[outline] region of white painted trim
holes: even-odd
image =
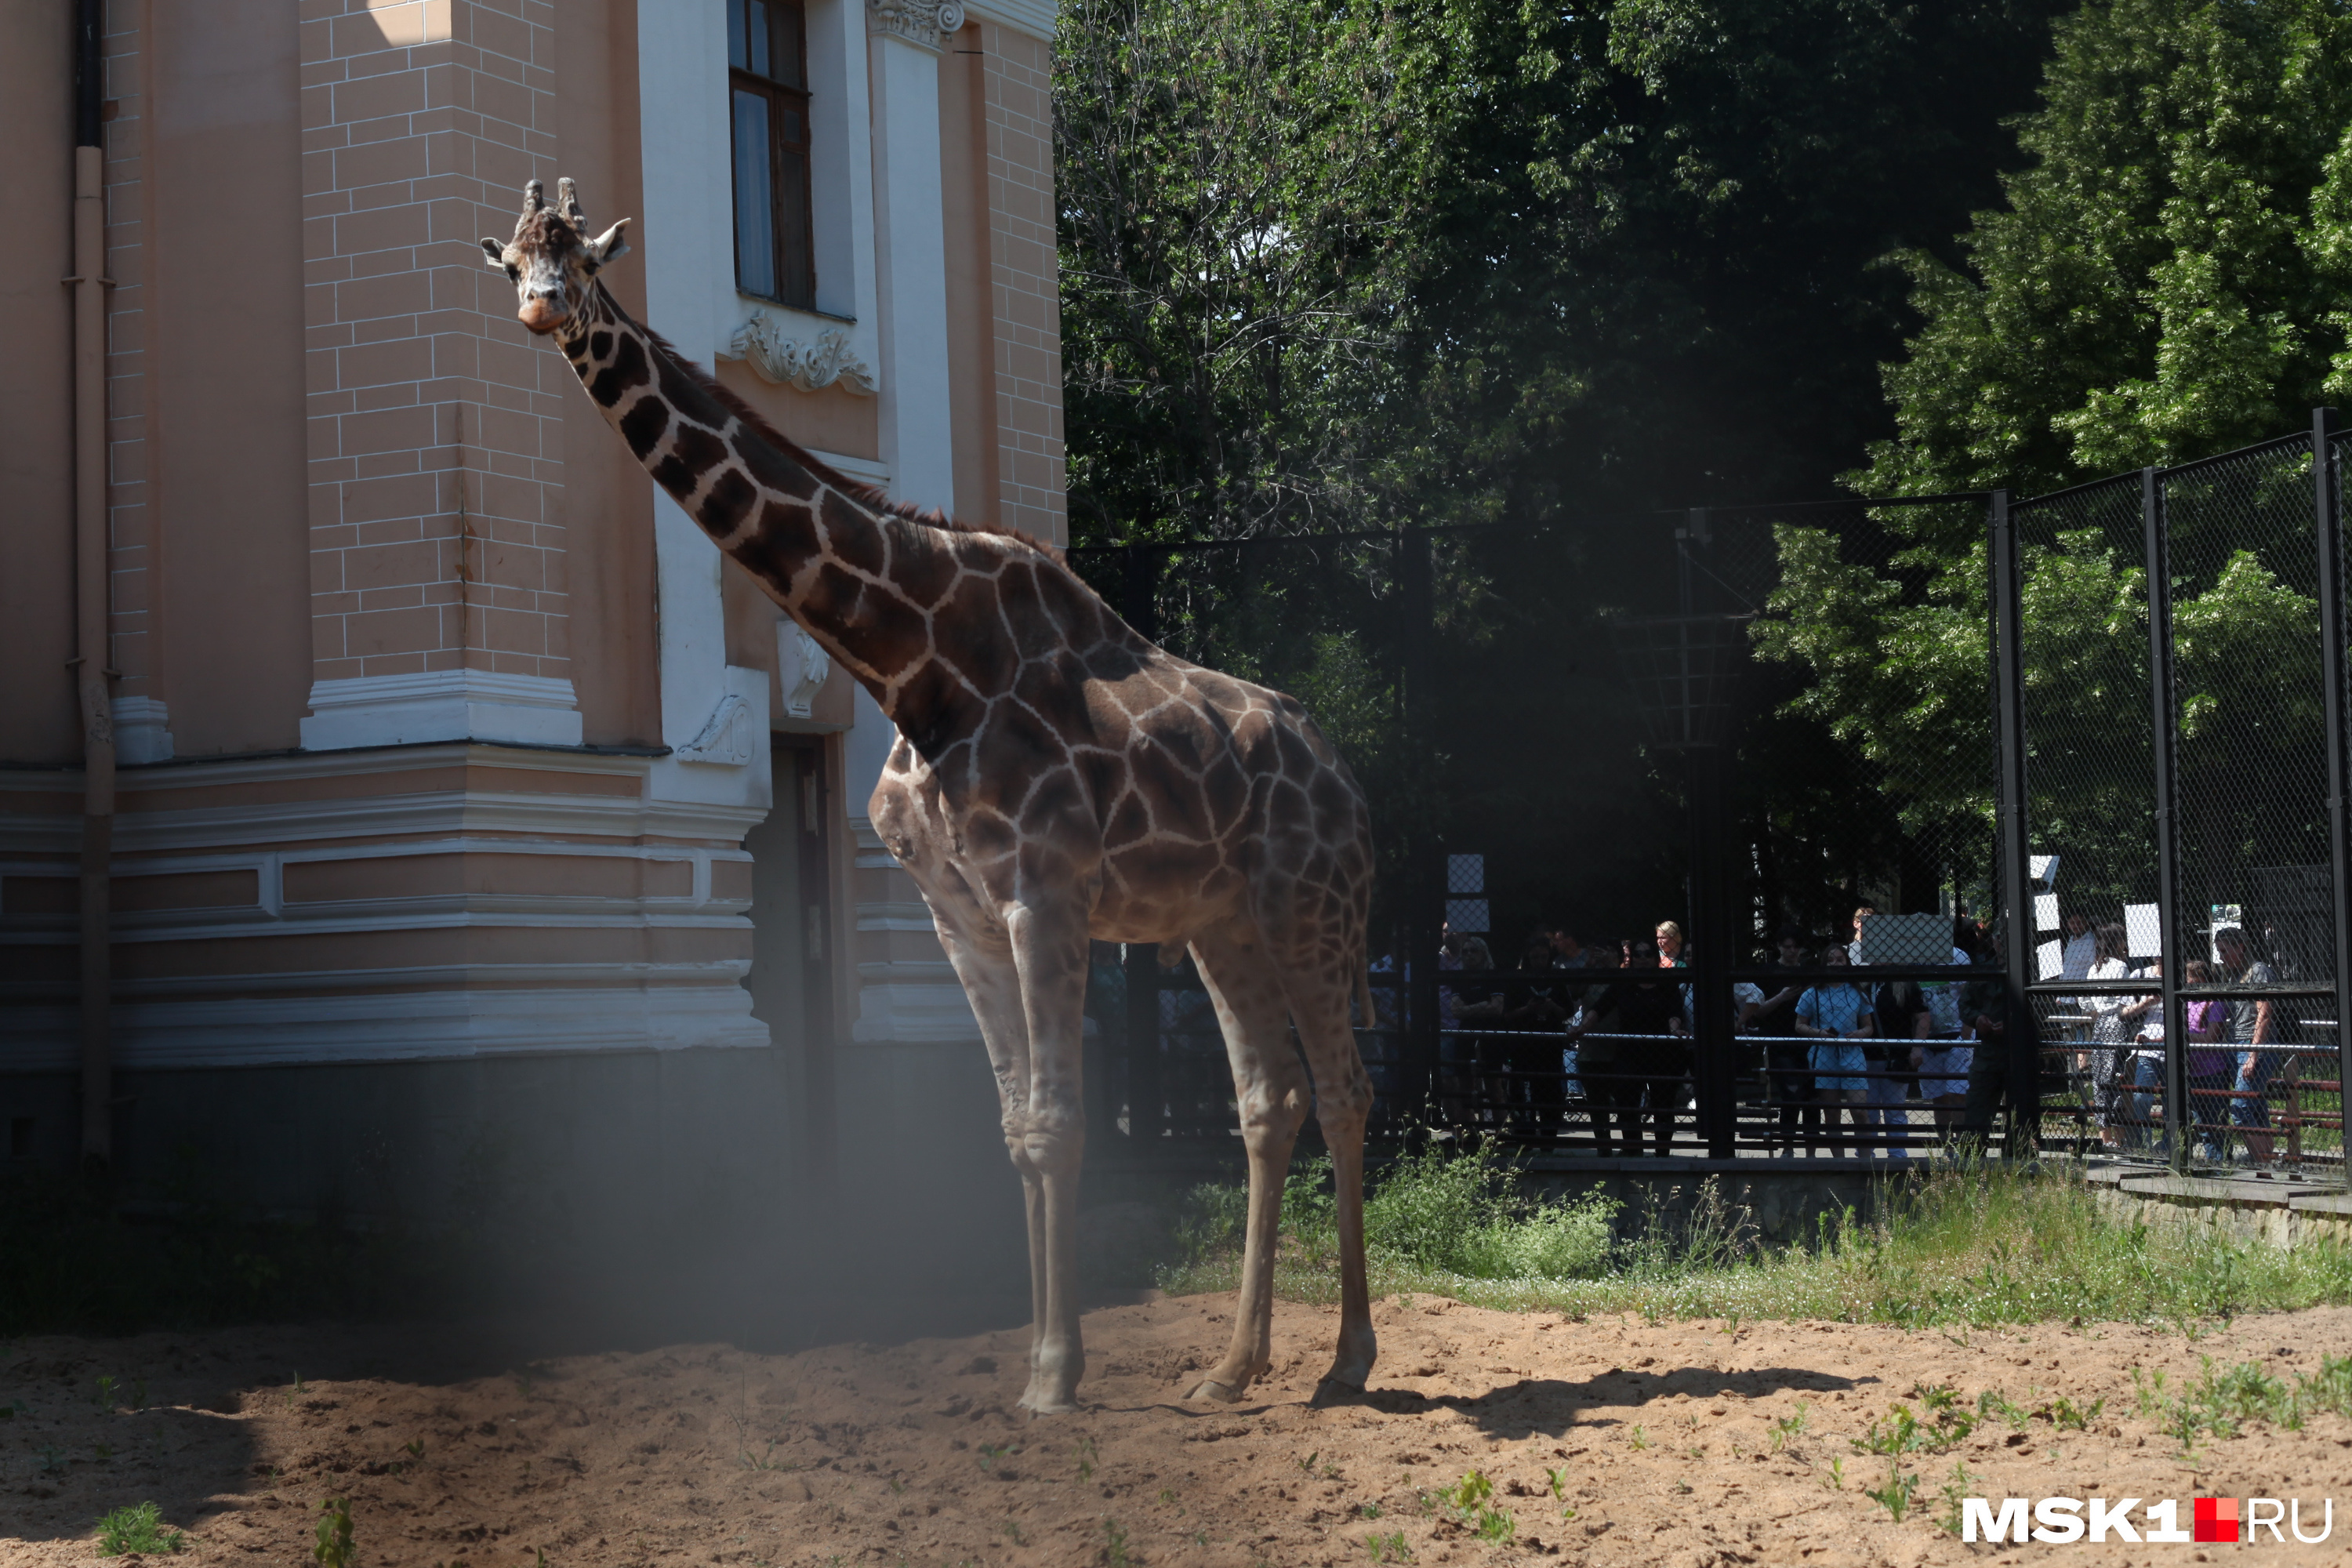
[[[873,186],[880,338],[878,353],[881,452],[892,474],[892,498],[951,510],[954,503],[951,396],[949,371],[938,54],[888,32],[869,33],[874,121]]]
[[[868,364],[877,363],[876,266],[866,30],[862,15],[864,0],[814,0],[804,11],[811,67],[811,198],[818,314],[811,320],[845,326],[852,352]]]
[[[965,0],[965,8],[971,16],[1050,43],[1055,37],[1058,10],[1058,0]]]
[[[260,996],[118,1002],[112,1015],[116,1066],[131,1070],[456,1059],[527,1053],[594,1054],[612,1050],[762,1047],[772,1044],[768,1026],[751,1016],[751,996],[738,983],[742,966],[732,964],[694,984],[509,988],[294,996]],[[11,1014],[20,1033],[10,1052],[11,1070],[66,1070],[73,1063],[77,1024],[71,1006],[25,1007]]]
[[[115,697],[110,703],[118,762],[130,766],[170,760],[173,755],[173,740],[169,731],[167,704],[150,696]]]
[[[309,700],[313,712],[299,721],[303,747],[314,751],[466,740],[551,745],[578,745],[583,733],[571,681],[460,668],[448,670],[313,681]]]

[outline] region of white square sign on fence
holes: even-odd
[[[1488,900],[1480,899],[1452,899],[1445,901],[1445,918],[1448,925],[1454,932],[1485,934],[1491,931]]]
[[[1860,962],[1865,964],[1950,964],[1953,949],[1951,918],[1932,912],[1902,914],[1873,914],[1862,926]]]
[[[2037,979],[2047,980],[2062,975],[2063,968],[2063,943],[2053,941],[2041,944],[2037,950]]]
[[[2161,925],[2158,904],[2127,904],[2124,906],[2128,957],[2152,960],[2161,955]]]
[[[2034,899],[2037,930],[2044,931],[2060,930],[2061,924],[2058,900],[2054,893],[2036,894]]]

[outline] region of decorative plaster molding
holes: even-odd
[[[871,367],[851,354],[846,335],[832,329],[820,332],[814,347],[786,336],[774,318],[762,311],[753,311],[718,357],[745,362],[765,381],[813,392],[835,384],[856,396],[873,396],[879,387]]]
[[[673,755],[680,762],[730,766],[746,766],[754,760],[754,721],[749,703],[740,695],[730,692],[723,696],[695,740],[675,749]]]
[[[111,704],[113,727],[118,760],[127,765],[169,761],[174,756],[173,741],[168,728],[168,713],[165,702],[149,697],[115,697]]]
[[[438,671],[313,681],[310,700],[312,714],[300,720],[301,745],[310,751],[462,740],[550,745],[579,745],[583,729],[570,680],[459,668]]]
[[[810,719],[814,697],[831,674],[831,658],[805,628],[788,617],[779,620],[777,629],[780,681],[785,715],[798,719]]]
[[[869,30],[902,39],[936,54],[943,51],[942,36],[959,31],[965,23],[965,8],[961,0],[868,0]]]

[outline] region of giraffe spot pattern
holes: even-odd
[[[1084,1119],[1071,1083],[1052,1077],[1050,1045],[1077,1038],[1087,935],[1156,942],[1197,955],[1233,1052],[1245,1130],[1253,1141],[1297,1126],[1312,1100],[1337,1148],[1360,1131],[1370,1092],[1348,1015],[1362,982],[1373,860],[1365,800],[1346,766],[1294,699],[1177,660],[1141,639],[1053,555],[1019,539],[934,526],[879,510],[849,493],[850,485],[706,387],[591,280],[585,327],[562,341],[581,382],[656,480],[880,702],[900,731],[870,808],[877,834],[915,876],[983,1025],[1009,1151],[1025,1172],[1075,1160]]]

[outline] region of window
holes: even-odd
[[[738,287],[745,292],[803,309],[814,307],[805,34],[803,7],[787,0],[728,0],[734,227]]]

